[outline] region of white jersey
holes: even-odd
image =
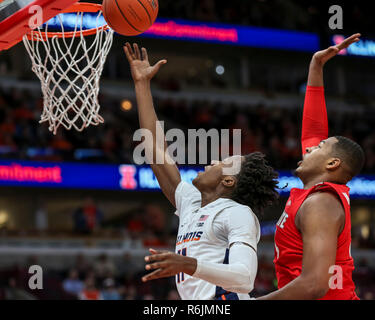
[[[176,253],[214,263],[228,263],[228,255],[230,245],[235,242],[241,242],[247,244],[256,250],[260,237],[260,228],[258,219],[249,207],[240,204],[230,199],[224,198],[220,198],[201,208],[201,193],[192,185],[182,181],[176,189],[175,196],[176,206],[177,210],[175,214],[179,216],[179,227],[176,245]],[[225,299],[250,299],[249,294],[231,293],[226,291],[222,288],[203,280],[182,273],[176,275],[176,285],[182,300],[210,300],[217,299],[225,295]]]

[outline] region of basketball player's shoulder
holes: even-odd
[[[341,202],[339,198],[334,193],[321,190],[317,190],[308,196],[302,204],[300,208],[296,217],[296,226],[300,225],[304,220],[309,222],[311,218],[318,219],[322,221],[341,221],[345,216],[345,212]]]
[[[340,185],[324,182],[326,183],[321,183],[316,185],[312,188],[310,193],[305,201],[307,201],[315,205],[339,207],[344,210],[342,201],[340,197],[340,192],[341,194],[343,190],[346,191],[349,189],[344,185]]]
[[[319,206],[334,204],[341,204],[340,193],[343,189],[348,187],[339,185],[331,183],[323,182],[315,185],[308,190],[307,191],[307,195],[301,206],[302,207],[306,207],[310,205]]]
[[[310,189],[310,193],[312,193],[318,191],[324,192],[329,192],[338,193],[343,191],[347,191],[350,189],[345,185],[328,182],[322,182],[315,185]]]
[[[228,234],[228,240],[229,246],[235,242],[241,242],[250,245],[256,251],[257,244],[260,239],[260,225],[258,219],[252,210],[247,206],[231,200],[229,201],[233,204],[222,211],[223,214],[222,219],[224,219],[226,227]]]
[[[235,201],[231,200],[232,205],[225,210],[227,210],[235,214],[242,215],[248,215],[255,216],[254,212],[253,211],[249,206],[241,204]]]
[[[317,189],[313,192],[307,196],[301,207],[318,206],[316,207],[333,206],[338,205],[341,207],[339,198],[336,191],[331,189],[327,189],[323,188],[325,189]]]
[[[175,193],[180,193],[186,195],[196,195],[200,194],[199,190],[192,184],[181,180],[177,186]]]
[[[233,201],[235,203],[233,206],[226,209],[231,221],[237,221],[237,223],[242,224],[247,224],[255,225],[258,229],[259,225],[259,221],[256,215],[250,207]]]
[[[177,211],[174,213],[178,216],[182,217],[180,216],[185,212],[191,212],[199,208],[201,204],[201,194],[197,188],[193,185],[187,182],[181,181],[178,185],[175,191],[175,199],[176,207]]]

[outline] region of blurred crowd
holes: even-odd
[[[121,110],[121,101],[101,96],[101,114],[105,120],[104,124],[90,127],[82,132],[68,131],[60,128],[55,136],[49,132],[47,123],[38,124],[43,100],[31,97],[30,92],[14,89],[6,93],[0,93],[0,158],[57,161],[75,161],[121,163],[133,163],[133,151],[138,142],[133,141],[133,134],[139,128],[136,112]],[[302,112],[301,106],[291,106],[291,108],[275,107],[269,108],[263,105],[257,105],[245,108],[234,104],[212,103],[205,101],[197,101],[190,103],[168,99],[154,99],[160,119],[165,121],[166,131],[171,127],[182,129],[186,134],[188,129],[206,129],[217,128],[242,129],[242,153],[246,154],[257,150],[265,153],[273,166],[278,169],[294,169],[301,155],[299,138]],[[372,124],[375,120],[375,113],[369,109],[365,113],[329,113],[330,135],[344,135],[360,143],[366,153],[366,164],[364,172],[375,173],[375,133],[372,129]]]
[[[39,237],[43,239],[50,237],[60,239],[65,237],[72,239],[93,239],[124,240],[134,247],[153,247],[164,248],[173,247],[175,243],[175,239],[178,229],[178,218],[173,215],[167,216],[166,212],[156,203],[141,203],[135,207],[111,217],[108,214],[108,210],[104,209],[91,197],[84,198],[81,204],[71,211],[71,228],[64,227],[51,226],[51,212],[48,212],[48,201],[44,202],[38,205],[34,213],[33,218],[27,225],[21,224],[14,228],[7,228],[7,224],[0,227],[0,237],[25,236],[29,236],[35,238]]]
[[[134,131],[134,123],[120,109],[118,104],[114,105],[111,101],[107,100],[101,114],[106,119],[106,123],[97,127],[90,127],[81,133],[59,129],[55,136],[48,130],[48,123],[38,124],[43,105],[42,98],[34,98],[29,91],[14,89],[0,94],[0,156],[4,158],[59,161],[64,160],[99,160],[107,162],[121,162],[128,163],[132,161],[132,135]]]
[[[310,18],[308,13],[299,2],[287,0],[287,1],[272,0],[264,1],[246,1],[236,0],[232,1],[202,0],[189,0],[182,2],[168,0],[164,0],[161,4],[160,16],[165,17],[175,17],[192,20],[249,25],[259,26],[276,27],[280,28],[305,29],[309,27]],[[288,19],[283,19],[288,12]],[[296,13],[291,16],[290,11]]]
[[[315,32],[324,32],[328,27],[327,22],[329,17],[328,10],[331,4],[324,2],[302,0],[258,0],[252,1],[234,0],[230,1],[218,0],[186,0],[182,2],[170,0],[163,0],[160,6],[160,15],[163,17],[171,17],[202,21],[226,23],[247,25]],[[349,1],[337,1],[333,4],[341,5],[345,13],[345,28],[347,31],[352,30],[371,30],[372,26],[372,14],[357,2]]]
[[[143,283],[140,278],[147,272],[132,263],[132,257],[127,253],[121,262],[116,264],[110,257],[104,254],[97,257],[92,263],[84,255],[80,254],[76,258],[72,267],[59,270],[52,270],[48,268],[43,268],[43,290],[33,290],[28,287],[28,281],[30,277],[28,266],[38,264],[38,258],[34,256],[30,257],[25,264],[18,264],[0,269],[0,300],[43,300],[47,299],[76,300],[178,300],[179,296],[173,278],[161,279]],[[362,259],[357,263],[353,278],[356,284],[356,292],[362,300],[373,300],[375,296],[375,270],[369,266],[366,260]],[[278,289],[272,260],[264,256],[260,256],[257,276],[251,297],[259,297]]]
[[[104,254],[100,255],[93,261],[89,261],[84,255],[80,254],[76,258],[74,265],[67,269],[55,270],[48,268],[43,268],[43,290],[33,290],[28,287],[30,275],[28,271],[29,266],[38,264],[38,258],[34,256],[28,258],[28,261],[24,264],[18,264],[0,269],[0,300],[42,300],[46,299],[71,300],[147,300],[162,299],[175,300],[179,298],[172,279],[162,279],[151,282],[143,283],[140,278],[146,273],[133,264],[133,259],[129,254],[125,254],[120,264],[115,264],[111,258]]]

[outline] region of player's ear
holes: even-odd
[[[341,160],[342,159],[336,158],[331,158],[329,159],[328,160],[326,165],[326,169],[331,171],[335,170],[340,167],[342,163]]]
[[[226,187],[230,187],[228,188],[234,187],[234,186],[236,182],[236,180],[234,176],[224,176],[223,181],[222,179],[222,184]]]

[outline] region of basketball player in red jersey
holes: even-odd
[[[284,211],[277,224],[275,236],[275,256],[274,261],[278,283],[278,290],[260,298],[264,300],[278,299],[282,300],[313,299],[338,300],[358,300],[352,278],[352,273],[354,266],[350,251],[351,245],[351,226],[349,188],[345,185],[362,169],[364,162],[364,152],[358,144],[349,139],[338,136],[328,138],[328,122],[324,95],[323,68],[326,62],[335,56],[342,50],[359,41],[360,34],[355,34],[339,44],[314,54],[310,66],[303,116],[302,133],[302,140],[303,160],[299,162],[295,173],[303,181],[304,189],[292,189]]]

